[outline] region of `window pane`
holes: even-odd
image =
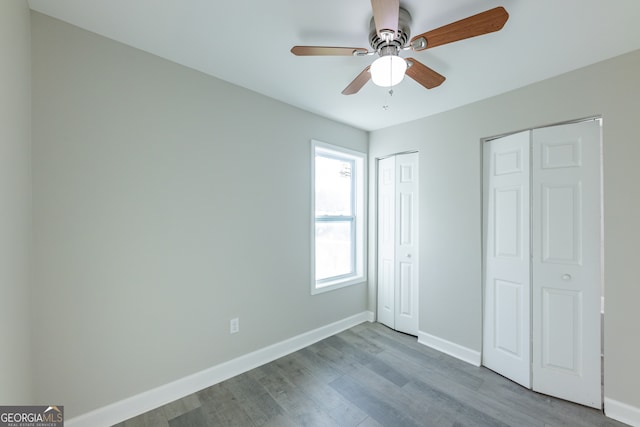
[[[315,239],[315,257],[316,263],[315,268],[316,280],[321,280],[331,277],[349,274],[353,272],[352,261],[351,222],[340,222],[333,221],[329,222],[316,222]]]
[[[353,162],[351,161],[316,155],[315,160],[315,211],[316,216],[325,215],[343,215],[348,216],[352,215],[352,180]]]

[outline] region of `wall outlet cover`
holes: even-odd
[[[239,332],[239,318],[234,318],[230,320],[230,334],[234,334]]]

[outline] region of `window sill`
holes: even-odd
[[[311,294],[314,295],[331,291],[343,288],[349,286],[360,284],[366,282],[366,277],[362,275],[353,277],[322,283],[321,285],[317,285],[314,281],[312,284]]]

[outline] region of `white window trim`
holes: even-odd
[[[362,283],[367,280],[366,274],[367,222],[366,210],[367,202],[367,154],[316,140],[311,140],[311,225],[310,229],[311,239],[311,294],[314,295]],[[356,195],[355,199],[355,242],[356,246],[355,273],[351,275],[331,281],[325,281],[319,286],[315,278],[315,224],[316,220],[315,209],[315,156],[317,151],[323,151],[327,153],[344,157],[348,157],[354,160],[356,170],[354,174]]]

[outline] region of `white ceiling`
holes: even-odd
[[[412,14],[411,36],[500,5],[508,10],[510,17],[502,31],[410,54],[448,79],[438,88],[427,90],[408,78],[394,88],[393,96],[370,82],[357,94],[345,97],[340,91],[375,57],[296,57],[289,52],[293,45],[347,46],[369,48],[368,40],[371,5],[369,0],[226,0],[28,0],[31,9],[298,107],[365,130],[375,130],[444,111],[498,94],[640,48],[640,1],[636,0],[401,0],[401,5]]]

